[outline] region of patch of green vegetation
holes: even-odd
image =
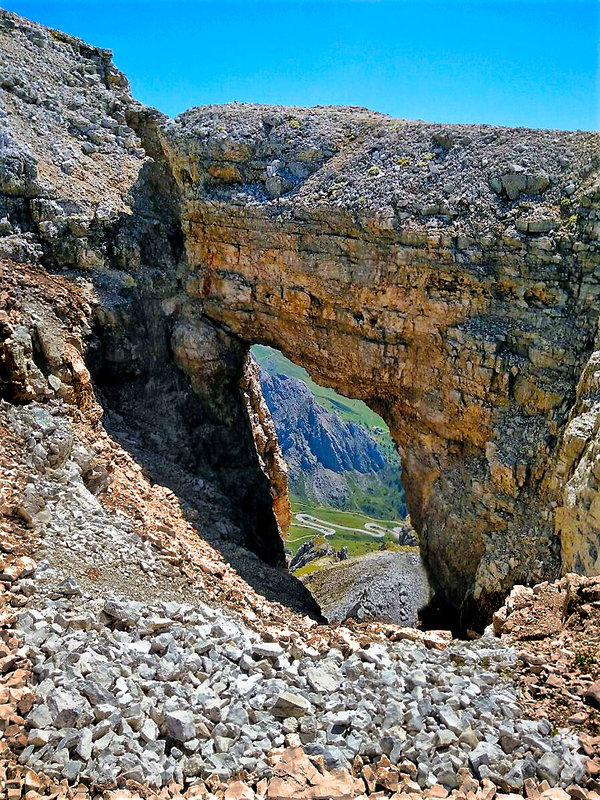
[[[574,653],[573,663],[574,667],[587,672],[597,663],[597,654],[590,650],[581,650]]]
[[[399,166],[407,166],[410,164],[410,160],[407,156],[402,156],[397,159],[396,162]]]
[[[346,473],[346,483],[350,490],[350,494],[347,505],[348,509],[358,509],[365,514],[377,519],[405,518],[407,514],[404,492],[401,481],[401,468],[391,454],[386,452],[386,457],[389,463],[377,472],[377,478],[376,483],[372,480],[365,481],[363,475]]]
[[[372,177],[377,176],[379,175],[380,171],[378,167],[376,166],[372,166],[367,170],[367,174]]]
[[[301,127],[301,121],[296,118],[292,117],[289,119],[289,123],[290,127],[297,129]]]
[[[299,578],[305,576],[307,576],[319,571],[325,567],[331,566],[334,562],[331,558],[321,558],[310,562],[305,566],[295,572],[295,576]]]
[[[480,664],[484,669],[488,669],[491,665],[491,660],[489,657],[485,656],[480,660]]]

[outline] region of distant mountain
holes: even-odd
[[[290,491],[295,497],[318,504],[356,510],[381,518],[392,519],[407,515],[400,478],[400,463],[392,441],[382,420],[359,401],[351,401],[298,376],[299,369],[280,354],[267,348],[262,348],[257,354],[261,370],[261,380],[264,396],[273,417],[281,448],[289,468]],[[317,399],[313,385],[321,396]]]

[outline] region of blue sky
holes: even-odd
[[[172,116],[194,105],[232,101],[306,105],[329,104],[361,105],[399,117],[434,121],[480,123],[571,129],[597,129],[600,122],[599,68],[600,0],[335,0],[118,0],[0,0],[2,7],[113,50],[116,65],[128,75],[134,96]]]

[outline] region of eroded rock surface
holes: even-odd
[[[253,550],[269,563],[284,565],[284,554],[267,475],[255,442],[241,382],[248,351],[245,346],[181,303],[182,237],[176,206],[176,188],[157,139],[157,114],[132,100],[126,78],[113,67],[109,52],[0,10],[0,256],[28,262],[42,261],[48,267],[85,275],[96,292],[81,347],[100,393],[108,427],[120,436],[135,429],[142,461],[162,460],[161,479],[189,497],[212,495],[211,529],[216,537]],[[49,392],[43,372],[52,372],[57,356],[41,331],[32,338],[25,330],[4,330],[0,374],[4,397],[21,402]],[[285,528],[285,499],[279,499],[278,510]],[[29,365],[30,383],[19,380],[25,364]],[[236,519],[226,520],[228,506]],[[286,494],[282,483],[278,496]]]
[[[362,398],[387,420],[400,449],[409,510],[434,578],[454,603],[483,617],[507,587],[557,575],[560,569],[560,531],[565,533],[564,553],[582,546],[552,510],[565,502],[563,489],[571,464],[557,481],[552,466],[574,401],[578,380],[594,348],[598,311],[598,135],[404,122],[356,109],[291,109],[233,105],[195,109],[161,126],[167,154],[181,193],[181,217],[190,272],[186,290],[206,315],[248,341],[271,345],[307,368],[316,380],[349,396]],[[596,559],[580,556],[583,570]]]
[[[262,469],[268,477],[273,504],[273,509],[279,525],[281,536],[285,539],[291,520],[291,507],[288,489],[288,466],[279,444],[274,422],[267,404],[263,396],[258,365],[250,355],[246,362],[241,386],[246,400],[248,415],[251,421],[253,435]]]

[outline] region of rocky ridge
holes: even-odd
[[[171,458],[171,480],[178,471],[192,468],[213,490],[217,517],[238,516],[229,527],[229,537],[237,545],[249,545],[268,562],[284,563],[283,548],[267,475],[258,455],[245,395],[240,386],[247,351],[205,321],[171,320],[168,299],[178,292],[177,270],[181,268],[181,238],[172,178],[161,157],[156,128],[157,114],[132,100],[126,78],[113,67],[108,52],[3,11],[0,15],[0,61],[3,76],[0,88],[0,221],[0,256],[33,263],[40,260],[55,269],[81,270],[93,279],[97,294],[89,324],[98,336],[82,345],[97,382],[103,384],[102,404],[114,427],[136,428],[147,449]],[[269,435],[256,429],[258,438]]]

